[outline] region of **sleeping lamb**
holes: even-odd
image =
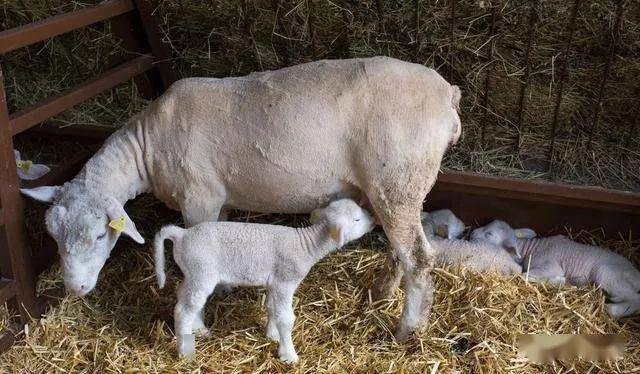
[[[506,252],[496,245],[484,242],[473,242],[457,239],[464,231],[465,225],[451,210],[445,209],[423,213],[423,226],[426,236],[432,239],[432,243],[436,252],[436,266],[455,266],[459,265],[477,272],[494,272],[504,275],[518,274],[522,272],[521,266]]]
[[[166,277],[164,270],[164,240],[169,239],[174,243],[173,256],[185,276],[178,292],[178,300],[174,311],[175,328],[180,354],[185,357],[193,354],[193,348],[181,341],[190,338],[194,329],[204,334],[208,334],[203,321],[203,309],[208,297],[219,283],[243,286],[266,286],[268,316],[267,337],[279,341],[279,357],[286,362],[296,362],[298,358],[292,341],[291,332],[294,325],[293,300],[294,293],[313,265],[331,252],[360,237],[374,228],[374,221],[368,212],[349,199],[341,199],[330,203],[326,208],[315,211],[316,224],[305,228],[295,228],[272,225],[231,222],[203,223],[188,229],[183,229],[176,226],[166,226],[155,236],[155,267],[160,288],[164,287]]]
[[[527,278],[536,281],[545,281],[556,284],[562,284],[567,283],[578,286],[582,286],[593,283],[602,288],[608,295],[610,302],[606,306],[607,311],[614,317],[622,317],[634,314],[640,311],[640,272],[625,258],[617,254],[595,246],[577,243],[561,235],[543,238],[535,238],[535,231],[528,229],[514,229],[504,221],[496,220],[485,226],[474,230],[471,235],[471,239],[475,241],[483,241],[498,245],[506,250],[527,269]]]

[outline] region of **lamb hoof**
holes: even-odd
[[[280,360],[287,364],[293,364],[297,363],[299,359],[298,355],[294,352],[288,352],[284,353],[280,353],[279,356]]]
[[[411,329],[403,327],[398,327],[398,328],[395,333],[394,336],[397,342],[402,343],[407,341],[414,333],[415,332]]]
[[[195,348],[195,338],[193,334],[185,334],[187,335],[182,335],[178,337],[178,354],[181,359],[190,360],[194,359],[196,355]]]

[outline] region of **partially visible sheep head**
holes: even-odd
[[[67,291],[78,296],[83,296],[92,291],[96,284],[100,272],[104,264],[121,233],[128,235],[138,243],[143,244],[144,240],[120,203],[112,197],[94,196],[85,192],[81,193],[76,186],[70,185],[63,186],[48,186],[29,189],[21,189],[22,193],[42,202],[53,204],[47,211],[45,215],[45,220],[48,232],[56,240],[63,270],[64,281]]]
[[[503,221],[499,220],[495,220],[487,225],[478,228],[472,231],[470,238],[473,241],[478,241],[487,242],[501,247],[508,251],[518,260],[522,260],[522,255],[518,250],[516,243],[517,239],[522,238],[532,238],[536,237],[535,231],[527,228],[523,228],[513,229],[510,225]]]
[[[16,162],[17,172],[19,178],[25,180],[34,180],[39,178],[46,174],[50,171],[49,167],[43,164],[36,164],[29,160],[22,160],[20,152],[14,149],[14,157]]]
[[[424,232],[427,237],[430,236],[437,235],[447,239],[456,239],[460,237],[466,228],[464,222],[457,217],[450,209],[442,209],[429,212],[422,212],[422,223]]]
[[[327,207],[317,209],[312,212],[310,222],[316,224],[326,220],[329,227],[329,232],[332,238],[337,242],[338,248],[351,241],[358,239],[375,228],[375,220],[368,212],[353,201],[349,199],[341,199],[331,202]]]

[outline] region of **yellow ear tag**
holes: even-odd
[[[123,215],[122,217],[110,221],[108,226],[118,232],[123,232],[125,228],[125,218]]]
[[[334,227],[331,227],[329,230],[330,235],[333,240],[338,241],[340,240],[340,230]]]
[[[17,168],[18,168],[22,170],[26,173],[29,171],[33,163],[29,160],[22,160],[24,161],[20,161],[16,162]]]
[[[437,235],[443,238],[446,238],[447,236],[447,234],[444,226],[439,226],[437,229]]]
[[[515,234],[517,238],[522,238],[524,237],[524,233],[522,231],[518,230],[517,231],[516,229]]]
[[[310,221],[311,224],[316,224],[318,220],[319,219],[318,214],[316,210],[315,210],[311,212]]]

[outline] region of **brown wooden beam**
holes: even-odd
[[[59,113],[100,93],[132,78],[150,69],[153,65],[151,56],[147,55],[143,55],[108,71],[95,78],[81,84],[58,95],[50,97],[32,106],[23,109],[10,115],[10,122],[11,132],[14,136],[50,118]]]
[[[556,183],[500,177],[473,173],[449,171],[439,176],[437,184],[442,188],[452,191],[463,191],[472,190],[476,194],[482,194],[527,201],[546,202],[575,207],[583,207],[640,214],[640,193],[608,189],[596,187],[589,187]]]
[[[450,209],[468,225],[483,225],[495,219],[505,220],[513,226],[533,228],[542,235],[566,227],[576,230],[603,230],[607,237],[617,238],[623,233],[627,238],[630,232],[634,238],[640,237],[640,194],[636,193],[610,190],[598,188],[566,185],[545,182],[496,177],[470,173],[454,172],[445,172],[439,178],[426,200],[425,206],[427,210],[445,208]]]
[[[79,138],[86,141],[99,142],[103,141],[114,132],[118,128],[112,128],[92,126],[90,125],[76,124],[65,126],[59,126],[55,124],[46,122],[39,126],[35,126],[28,131],[28,134],[34,134],[38,135],[63,137],[67,139],[72,138]]]
[[[61,34],[89,25],[106,20],[124,13],[134,10],[135,6],[131,0],[109,0],[88,8],[51,17],[37,22],[0,32],[0,54],[4,54],[13,50],[30,45]]]

